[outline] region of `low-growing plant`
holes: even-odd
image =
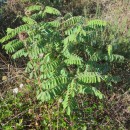
[[[30,79],[33,79],[33,83],[37,90],[37,99],[43,102],[47,102],[55,100],[61,100],[63,106],[63,110],[67,110],[66,111],[69,116],[71,112],[77,105],[76,104],[75,96],[79,94],[90,94],[94,95],[100,99],[104,97],[100,91],[100,84],[105,83],[108,85],[112,85],[112,83],[116,83],[121,79],[116,75],[112,75],[111,71],[111,67],[116,63],[121,63],[124,61],[124,57],[118,54],[114,54],[112,44],[107,42],[106,38],[108,25],[106,22],[98,19],[90,20],[84,17],[80,16],[72,16],[71,14],[67,14],[64,16],[56,9],[48,6],[44,7],[40,5],[35,5],[29,7],[25,9],[25,15],[27,15],[22,17],[22,20],[26,23],[14,29],[8,28],[7,31],[7,35],[0,40],[1,44],[7,42],[3,47],[7,53],[12,53],[12,57],[15,59],[23,57],[27,57],[28,61],[26,71],[30,75]]]

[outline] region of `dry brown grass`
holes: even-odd
[[[10,57],[5,57],[1,52],[0,55],[0,95],[2,96],[11,89],[16,88],[14,87],[19,87],[19,84],[23,82],[24,79],[25,81],[25,77],[24,68],[21,64],[22,63],[21,60],[18,64],[18,62],[16,63],[9,58]]]
[[[128,0],[104,0],[106,1],[102,3],[103,7],[102,14],[102,18],[112,23],[112,24],[119,25],[117,26],[121,28],[119,29],[123,29],[125,33],[126,32],[127,32],[129,28],[130,30],[130,1]]]

